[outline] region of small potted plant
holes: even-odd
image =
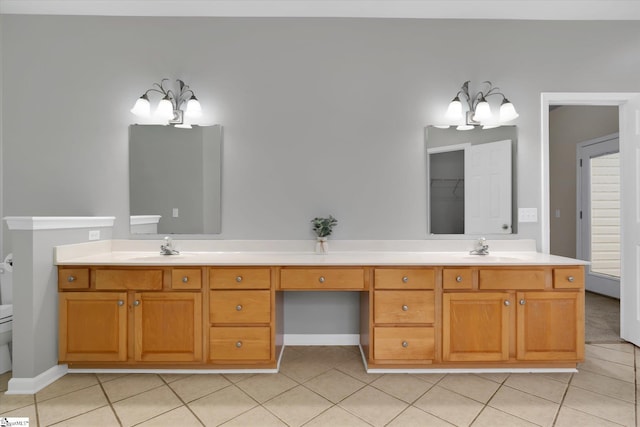
[[[313,230],[317,236],[316,249],[316,253],[322,254],[326,254],[328,251],[328,247],[327,238],[331,235],[333,227],[339,222],[331,215],[327,218],[323,218],[317,217],[310,221],[313,225]]]

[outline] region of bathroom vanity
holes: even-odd
[[[312,291],[357,291],[360,295],[360,348],[368,371],[451,370],[495,370],[574,369],[584,356],[584,262],[530,251],[514,252],[494,252],[487,256],[471,255],[467,252],[343,251],[320,256],[310,252],[262,251],[193,251],[174,256],[162,256],[150,251],[114,250],[109,242],[57,248],[59,307],[59,363],[67,363],[70,368],[217,369],[277,370],[284,340],[283,292]]]

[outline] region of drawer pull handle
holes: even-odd
[[[456,278],[456,282],[460,283],[460,282],[464,281],[463,280],[462,276],[458,275]]]
[[[139,300],[135,300],[133,304],[134,306],[138,306],[140,305],[140,301]]]
[[[410,308],[406,305],[403,305],[402,308],[403,311],[408,311],[409,309]]]
[[[184,283],[188,283],[189,280],[187,276],[185,276],[182,278],[182,282]]]
[[[326,282],[325,281],[325,277],[324,276],[320,276],[319,278],[319,282],[322,283]]]
[[[409,279],[407,276],[403,276],[402,278],[402,282],[404,283],[408,283]]]
[[[524,299],[520,299],[519,302],[520,305],[525,305],[526,301]]]
[[[505,306],[510,306],[510,302],[509,300],[505,300],[504,303]]]
[[[122,306],[124,305],[124,301],[122,300],[118,300],[117,303],[118,306]]]
[[[575,280],[574,276],[568,276],[567,278],[568,282],[573,283]]]
[[[405,348],[407,348],[409,344],[408,341],[403,341],[402,343],[402,347]]]
[[[239,283],[242,282],[243,278],[242,276],[238,276],[234,279]]]
[[[236,306],[236,310],[239,311],[241,311],[243,308],[243,306],[239,304]]]
[[[68,276],[67,281],[70,282],[70,283],[75,281],[76,279],[76,277],[71,275],[72,276]]]
[[[235,345],[237,348],[241,348],[243,344],[242,341],[237,341],[235,344]]]

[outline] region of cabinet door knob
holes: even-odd
[[[236,306],[236,310],[239,311],[241,311],[243,308],[243,306],[239,304]]]
[[[239,283],[242,282],[243,278],[242,276],[238,276],[234,279]]]
[[[460,283],[460,282],[464,281],[463,280],[462,276],[458,275],[456,278],[456,282]]]
[[[574,276],[568,276],[567,279],[570,283],[573,283],[575,280]]]
[[[509,300],[505,300],[504,303],[505,306],[510,306],[510,302]]]
[[[68,276],[67,281],[70,282],[70,283],[75,281],[76,279],[76,277],[71,275],[72,276]]]
[[[525,305],[526,302],[525,299],[520,299],[519,302],[520,305]]]
[[[407,348],[409,344],[408,341],[402,341],[402,346],[403,348]]]
[[[242,341],[237,341],[235,344],[235,345],[237,348],[241,348],[243,344]]]
[[[140,305],[140,301],[139,300],[135,300],[133,304],[134,306],[138,306]]]
[[[319,280],[320,283],[324,283],[325,282],[325,278],[324,276],[320,276],[318,280]]]
[[[403,311],[408,311],[409,307],[407,305],[403,305],[402,308]]]
[[[117,302],[118,306],[122,306],[124,305],[124,301],[122,300],[118,300]]]
[[[189,279],[187,276],[185,276],[182,278],[182,282],[184,283],[188,283]]]
[[[403,276],[402,278],[402,282],[405,283],[407,283],[409,280],[408,276]]]

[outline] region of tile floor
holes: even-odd
[[[365,374],[357,347],[286,347],[280,374],[175,375],[137,374],[69,374],[34,395],[0,395],[0,416],[30,417],[31,426],[238,426],[488,426],[636,426],[638,376],[635,368],[640,359],[640,349],[625,343],[587,344],[586,359],[576,374]],[[9,375],[0,376],[0,390],[5,390]]]

